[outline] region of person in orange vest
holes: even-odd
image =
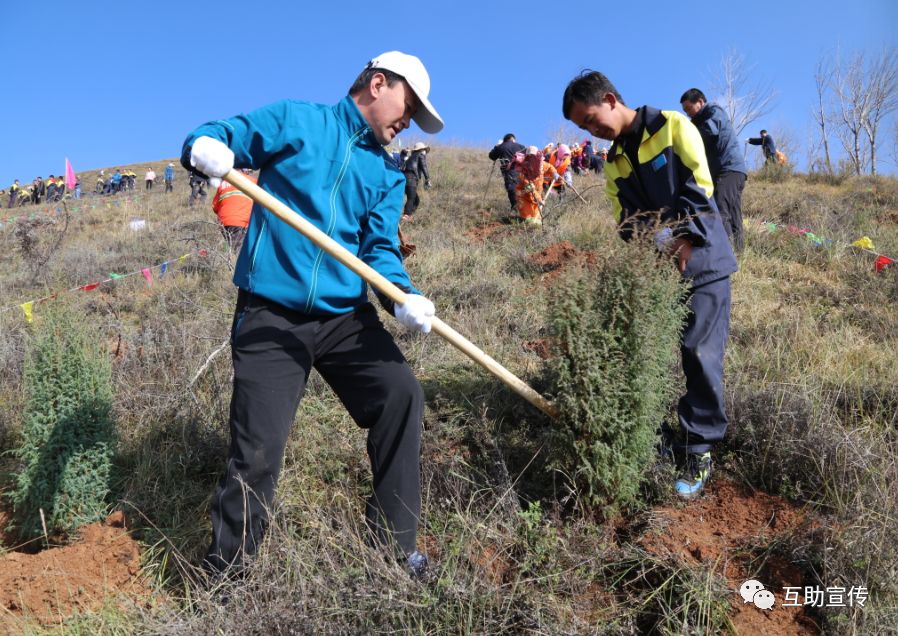
[[[571,152],[569,148],[566,144],[558,144],[556,150],[551,153],[549,157],[548,162],[553,165],[558,174],[562,179],[556,180],[551,186],[562,190],[564,185],[572,186],[572,180],[571,173],[569,169],[571,165]]]
[[[574,172],[579,175],[583,174],[585,171],[583,168],[583,151],[579,143],[574,143],[571,147],[571,167]]]
[[[543,160],[543,156],[537,146],[530,146],[516,168],[519,175],[519,180],[516,187],[517,205],[520,221],[529,226],[538,227],[542,225],[542,218],[541,211],[544,203],[543,190],[545,183],[551,183],[558,179],[558,173],[551,164]]]
[[[212,208],[218,217],[224,235],[231,249],[238,252],[242,244],[251,215],[253,200],[229,182],[222,181],[212,200]],[[242,170],[253,183],[257,182],[257,177],[252,176],[252,170]]]

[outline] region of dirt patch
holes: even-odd
[[[74,614],[98,608],[111,596],[124,595],[140,603],[147,603],[151,597],[150,588],[140,576],[140,557],[138,545],[124,527],[124,517],[121,512],[112,514],[104,523],[91,524],[81,528],[77,539],[69,545],[45,550],[35,554],[12,552],[0,557],[0,632],[12,631],[26,622],[34,621],[44,625],[57,624]]]
[[[475,227],[465,233],[465,236],[473,241],[480,242],[484,242],[490,239],[495,234],[510,226],[499,222],[489,222]]]
[[[792,635],[820,634],[819,628],[803,607],[783,607],[785,587],[812,585],[800,567],[777,556],[769,557],[759,571],[750,571],[746,559],[747,547],[767,544],[776,536],[812,530],[815,524],[803,510],[779,497],[753,491],[729,481],[717,480],[707,495],[684,506],[659,507],[652,512],[650,525],[652,529],[638,539],[637,543],[655,556],[676,556],[687,563],[703,565],[725,577],[732,592],[733,624],[739,634]],[[751,578],[758,580],[776,596],[776,604],[771,610],[761,610],[751,603],[745,603],[738,592],[742,583]]]
[[[595,267],[597,260],[597,256],[594,252],[578,250],[570,241],[563,241],[547,247],[541,251],[529,257],[529,262],[543,272],[540,280],[542,284],[547,285],[553,281],[567,268],[573,266]]]
[[[552,357],[552,340],[548,338],[544,338],[527,341],[525,341],[522,346],[526,350],[534,352],[541,359],[546,360]]]
[[[500,548],[494,544],[489,544],[483,547],[471,544],[469,547],[469,553],[468,558],[477,568],[481,575],[495,585],[500,585],[504,583],[506,577],[511,570],[511,564],[508,558]]]

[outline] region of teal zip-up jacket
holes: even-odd
[[[404,177],[389,159],[350,95],[333,106],[288,100],[277,102],[246,114],[203,124],[190,134],[184,144],[180,163],[190,171],[190,147],[199,136],[208,136],[226,143],[235,154],[235,167],[259,170],[258,185],[274,195],[405,292],[416,293],[404,268],[398,242],[398,227],[404,196]],[[346,313],[367,302],[367,284],[357,275],[261,206],[255,203],[233,278],[236,286],[302,313],[317,315]],[[378,297],[390,312],[393,305],[384,297]]]

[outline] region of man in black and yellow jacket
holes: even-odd
[[[15,179],[13,184],[10,186],[9,191],[8,208],[13,208],[16,204],[20,189],[19,179]]]
[[[723,362],[730,317],[730,276],[738,266],[713,198],[713,187],[701,135],[692,123],[677,111],[662,111],[646,106],[635,109],[627,107],[613,84],[601,73],[587,70],[570,82],[563,96],[563,116],[595,136],[613,142],[606,165],[606,190],[618,221],[621,237],[628,240],[638,233],[652,232],[657,248],[674,258],[683,277],[691,281],[690,310],[681,341],[682,364],[686,378],[686,393],[678,403],[679,430],[677,434],[664,430],[666,441],[683,464],[674,488],[681,497],[689,498],[700,494],[711,476],[711,448],[724,437],[728,422],[724,404]]]

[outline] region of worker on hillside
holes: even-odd
[[[20,187],[20,183],[18,179],[15,179],[9,190],[8,208],[12,208],[15,207],[19,193]]]
[[[578,175],[582,175],[585,171],[583,164],[583,151],[579,143],[575,143],[570,147],[571,153],[571,170]]]
[[[587,173],[593,169],[593,159],[595,155],[595,151],[592,145],[591,140],[587,139],[582,143],[583,157],[582,161],[584,173]]]
[[[489,159],[494,162],[498,161],[499,165],[499,169],[503,177],[504,185],[512,211],[516,210],[517,201],[516,194],[516,189],[518,178],[518,174],[512,166],[516,153],[524,153],[525,147],[516,141],[514,133],[509,133],[504,136],[502,141],[494,146],[489,153]]]
[[[188,184],[191,190],[188,201],[188,207],[192,207],[198,199],[202,201],[205,201],[207,195],[206,190],[207,180],[198,175],[194,172],[191,172],[188,178]]]
[[[761,145],[765,159],[768,164],[773,164],[777,163],[777,152],[775,143],[771,135],[769,135],[767,130],[762,129],[760,132],[760,137],[754,138],[749,138],[745,141],[752,145]]]
[[[108,182],[107,191],[109,193],[115,194],[123,190],[124,183],[124,177],[122,173],[119,169],[116,169]]]
[[[747,170],[743,154],[740,150],[737,136],[728,116],[722,107],[716,104],[708,104],[704,94],[699,88],[691,88],[682,95],[680,101],[682,109],[699,131],[702,137],[714,189],[714,199],[728,235],[736,253],[741,252],[744,245],[742,212],[742,194],[747,176]]]
[[[422,142],[418,142],[412,147],[410,155],[402,164],[402,170],[406,180],[405,191],[406,199],[401,221],[409,221],[420,204],[420,197],[417,191],[419,180],[423,178],[425,189],[429,189],[431,185],[426,159],[426,155],[430,148]]]
[[[724,355],[728,336],[731,299],[729,276],[738,270],[736,260],[712,196],[713,188],[702,138],[695,126],[680,113],[643,106],[635,110],[626,106],[619,92],[604,74],[587,70],[570,82],[563,95],[563,116],[594,136],[613,141],[606,167],[606,188],[622,239],[628,240],[640,232],[652,232],[657,249],[674,261],[681,275],[690,282],[689,312],[681,341],[681,356],[687,391],[678,404],[679,430],[663,427],[662,447],[670,449],[680,471],[673,487],[679,496],[689,499],[701,493],[712,475],[711,449],[724,438],[728,423],[724,400]]]
[[[371,539],[418,577],[425,575],[428,558],[417,550],[416,538],[421,508],[420,481],[420,436],[424,407],[423,388],[369,301],[366,281],[267,210],[256,205],[235,269],[234,282],[239,288],[231,339],[234,381],[230,413],[231,441],[226,471],[212,500],[212,542],[204,565],[211,574],[241,571],[260,546],[268,521],[290,431],[311,369],[315,368],[366,434],[373,490],[365,509]],[[403,305],[379,295],[383,308],[407,328],[428,334],[435,312],[433,303],[412,286],[399,251],[398,234],[405,180],[383,149],[414,119],[426,134],[438,133],[444,124],[428,100],[431,79],[419,58],[391,50],[370,60],[350,87],[348,94],[334,106],[287,99],[248,113],[204,124],[191,133],[184,143],[181,162],[186,169],[204,174],[213,183],[235,167],[258,169],[260,185],[406,293]]]
[[[239,251],[243,241],[249,222],[253,204],[253,200],[237,188],[227,181],[222,181],[215,194],[212,201],[212,209],[216,214],[221,225],[222,231],[232,251]],[[251,169],[243,169],[242,172],[253,182],[257,182],[257,177],[253,176]]]
[[[48,203],[54,201],[56,193],[57,188],[57,184],[55,176],[51,174],[46,181],[46,200]]]
[[[147,191],[151,190],[156,180],[156,174],[152,167],[150,167],[146,170],[145,177],[145,190]]]
[[[554,167],[561,179],[553,182],[552,187],[563,191],[564,185],[571,186],[573,185],[570,168],[571,164],[571,152],[569,147],[565,144],[558,144],[557,148],[551,151],[549,157],[548,161]]]
[[[41,203],[46,191],[46,187],[40,175],[33,180],[31,196],[32,196],[32,203],[36,205]]]
[[[174,163],[170,163],[166,167],[164,173],[164,183],[165,187],[164,192],[167,193],[173,191],[174,168]]]
[[[559,176],[556,170],[550,163],[545,161],[538,147],[532,145],[526,149],[524,156],[517,161],[515,168],[519,175],[516,189],[518,214],[521,223],[533,227],[540,227],[542,223],[542,210],[544,203],[544,188],[557,180]]]

